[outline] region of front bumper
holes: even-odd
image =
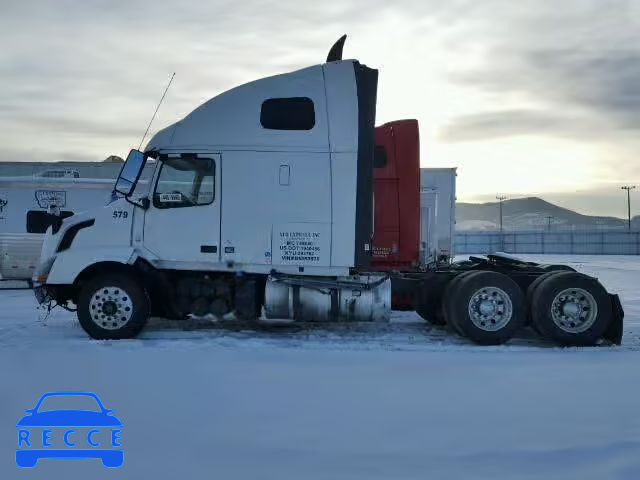
[[[46,285],[37,285],[39,286],[34,285],[33,289],[34,295],[39,305],[40,304],[41,305],[46,302],[49,297],[48,289]]]
[[[35,298],[40,305],[50,302],[54,300],[60,303],[58,297],[58,290],[55,286],[42,284],[34,284],[33,290]]]

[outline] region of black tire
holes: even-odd
[[[567,265],[561,264],[550,264],[546,265],[541,265],[542,269],[547,272],[558,271],[564,271],[577,272],[574,268]]]
[[[417,313],[426,321],[431,324],[441,326],[446,324],[446,321],[443,310],[442,305],[443,296],[448,284],[453,279],[449,275],[443,274],[431,274],[418,285],[417,299],[415,307]]]
[[[82,288],[78,300],[78,307],[77,314],[80,324],[88,335],[96,339],[117,339],[132,338],[138,335],[145,325],[150,314],[150,302],[147,293],[137,280],[125,274],[107,274],[96,276],[88,281]],[[123,321],[117,318],[119,314],[128,315],[131,311],[128,321]],[[102,296],[98,295],[104,288],[106,301],[102,300]],[[92,304],[92,298],[96,296]]]
[[[444,305],[447,319],[461,335],[480,345],[500,345],[511,339],[516,332],[524,326],[525,320],[525,301],[523,292],[517,284],[509,277],[498,272],[490,271],[475,271],[460,276],[448,289]],[[511,313],[508,317],[497,315],[493,317],[489,314],[482,316],[478,310],[478,316],[472,318],[469,311],[472,301],[478,295],[488,295],[489,306],[503,312],[509,312],[508,304],[511,303]]]
[[[597,279],[580,273],[566,271],[557,273],[546,278],[538,285],[533,293],[531,301],[531,317],[536,329],[543,337],[563,346],[593,346],[600,340],[610,324],[612,317],[611,301],[607,292]],[[576,301],[569,302],[580,312],[580,317],[560,316],[565,311],[554,308],[554,300],[558,297],[556,306],[562,304],[561,295],[566,290]],[[582,293],[587,291],[591,299]],[[552,310],[556,310],[555,318]],[[586,315],[583,321],[582,315]]]
[[[233,300],[234,302],[234,307],[233,311],[234,315],[238,320],[252,324],[258,322],[261,312],[264,295],[264,281],[255,278],[236,283]]]
[[[446,306],[455,302],[456,294],[459,282],[472,275],[479,273],[478,271],[467,271],[458,275],[449,281],[445,288],[441,306],[442,315],[446,323],[452,327],[460,336],[464,336],[464,332],[460,328],[455,315],[449,314],[449,310]]]
[[[539,276],[531,283],[527,289],[526,294],[526,324],[530,325],[539,335],[540,333],[537,329],[532,320],[531,309],[533,295],[538,286],[547,278],[560,272],[556,271],[550,271]]]

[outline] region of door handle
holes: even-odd
[[[279,184],[283,186],[286,186],[290,185],[290,166],[288,165],[280,165],[279,174]]]

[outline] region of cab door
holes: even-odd
[[[163,160],[151,191],[150,207],[145,213],[143,242],[146,249],[156,255],[161,262],[185,263],[196,262],[200,265],[204,263],[218,263],[220,258],[220,167],[221,159],[219,154],[195,155],[183,155],[179,157],[169,157]]]

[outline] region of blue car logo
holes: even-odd
[[[34,467],[40,458],[73,459],[100,458],[104,467],[119,467],[123,465],[124,456],[120,441],[122,423],[114,414],[114,410],[106,409],[95,393],[74,391],[48,392],[42,395],[34,408],[25,410],[26,415],[17,422],[18,432],[18,446],[15,457],[17,467]],[[80,401],[87,402],[91,409],[48,409],[42,405],[45,400],[50,404],[54,401],[76,403]]]

